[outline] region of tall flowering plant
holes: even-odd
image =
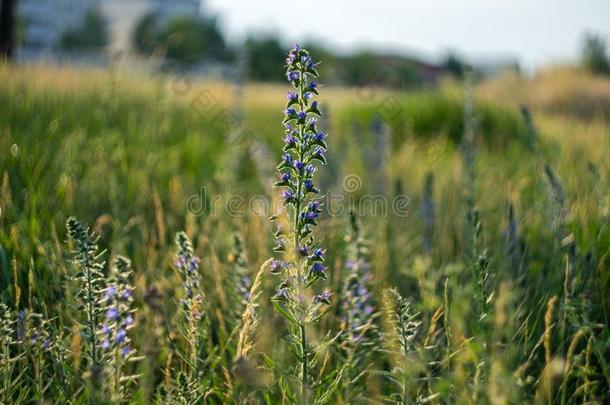
[[[134,327],[134,318],[133,297],[134,287],[130,285],[131,272],[131,262],[126,258],[118,255],[114,261],[109,279],[103,292],[102,303],[105,310],[104,315],[104,321],[99,331],[101,351],[108,374],[108,379],[112,400],[120,402],[124,400],[126,385],[137,377],[125,375],[124,370],[126,362],[136,360],[134,356],[135,352],[131,344],[131,340],[128,331]]]
[[[290,51],[286,61],[286,76],[293,88],[287,94],[287,102],[283,124],[285,128],[284,153],[278,166],[279,180],[275,185],[283,189],[282,197],[288,218],[290,232],[284,233],[279,231],[275,234],[277,242],[276,251],[284,252],[285,260],[271,260],[271,272],[279,275],[282,279],[272,301],[275,308],[288,322],[289,328],[288,342],[294,346],[293,351],[296,355],[299,365],[296,371],[300,381],[302,403],[308,403],[308,393],[313,387],[310,375],[310,369],[313,364],[314,350],[308,339],[307,325],[317,322],[324,313],[324,306],[330,304],[331,291],[326,290],[316,295],[312,291],[315,283],[326,278],[326,268],[324,264],[324,251],[317,243],[312,233],[319,219],[322,204],[318,196],[319,190],[314,184],[314,177],[318,165],[327,163],[324,154],[327,147],[325,142],[326,134],[317,130],[317,120],[321,115],[316,97],[318,93],[316,64],[308,52],[297,45]]]

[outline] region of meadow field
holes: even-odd
[[[318,129],[326,133],[325,164],[317,167],[315,183],[322,206],[309,228],[299,223],[295,247],[277,254],[273,244],[292,229],[282,207],[302,207],[274,185],[278,178],[276,167],[289,147],[282,120],[305,126],[296,113],[284,112],[289,84],[207,82],[187,76],[137,74],[116,68],[83,70],[42,65],[0,65],[0,355],[0,403],[306,403],[557,404],[610,403],[610,81],[570,67],[544,71],[529,79],[510,74],[476,83],[447,80],[437,88],[417,90],[327,87],[320,77]],[[312,280],[301,282],[301,269],[311,265]],[[300,177],[303,170],[279,166]],[[278,231],[273,217],[279,213],[282,230]]]

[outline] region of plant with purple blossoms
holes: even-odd
[[[199,257],[194,255],[192,245],[187,235],[183,232],[179,232],[176,236],[176,244],[178,248],[178,252],[176,256],[175,265],[181,275],[182,281],[183,296],[179,302],[179,306],[183,322],[179,323],[183,328],[182,332],[187,343],[188,349],[188,354],[187,359],[190,379],[197,374],[199,367],[199,351],[204,338],[202,325],[203,317],[204,296],[200,288]]]
[[[414,399],[417,389],[416,374],[411,366],[415,364],[413,356],[418,353],[418,344],[417,339],[421,326],[418,313],[413,313],[411,300],[400,295],[400,293],[395,288],[384,290],[384,314],[388,329],[383,335],[385,348],[392,362],[392,371],[381,374],[387,377],[388,382],[392,385],[393,391],[388,398],[389,402],[403,404],[420,402]]]
[[[72,217],[67,220],[68,233],[74,245],[73,253],[74,263],[78,265],[79,270],[74,278],[79,284],[75,294],[77,302],[77,306],[80,316],[77,320],[82,330],[86,344],[86,355],[89,361],[88,367],[96,373],[100,363],[100,355],[98,338],[99,320],[102,308],[99,304],[99,298],[104,282],[102,271],[105,262],[99,260],[102,253],[98,252],[97,245],[97,237],[94,233],[90,233],[76,218]]]
[[[128,332],[134,325],[134,318],[133,297],[134,287],[130,285],[131,272],[131,265],[128,259],[118,255],[114,261],[106,287],[102,292],[101,302],[104,309],[104,320],[99,331],[102,356],[109,375],[109,384],[112,401],[120,401],[124,400],[126,384],[123,383],[134,381],[135,376],[124,376],[124,365],[131,360],[137,360],[134,356],[135,352],[132,346]]]
[[[350,212],[350,221],[351,231],[346,239],[348,243],[345,267],[347,271],[341,294],[342,308],[342,327],[343,333],[341,337],[341,353],[347,368],[344,374],[344,382],[345,402],[351,402],[361,400],[362,386],[359,381],[364,375],[363,370],[367,369],[372,355],[375,351],[375,347],[377,334],[374,321],[377,316],[374,307],[372,292],[370,291],[371,275],[368,260],[368,244],[363,235],[360,225],[354,212]]]
[[[228,280],[229,284],[228,289],[231,296],[231,304],[234,305],[233,322],[232,326],[236,326],[240,323],[242,315],[249,301],[250,290],[252,282],[250,276],[248,258],[243,238],[238,232],[233,235],[233,248],[229,258],[231,265]]]
[[[314,183],[314,175],[318,164],[325,164],[326,134],[317,130],[317,118],[321,116],[318,102],[314,99],[318,94],[318,84],[314,79],[318,77],[317,66],[307,51],[297,45],[289,54],[286,61],[287,72],[286,76],[294,89],[288,93],[284,119],[285,135],[284,155],[278,167],[279,179],[275,185],[283,189],[282,196],[289,218],[291,232],[287,235],[278,231],[275,235],[277,242],[276,251],[285,251],[286,261],[275,260],[270,263],[271,272],[281,276],[282,280],[272,301],[275,308],[289,323],[289,341],[300,364],[295,373],[299,378],[301,390],[299,399],[303,403],[307,403],[310,390],[315,388],[310,375],[310,369],[314,364],[315,350],[308,340],[307,328],[309,324],[317,322],[324,313],[324,307],[330,303],[331,294],[329,290],[311,297],[310,288],[319,280],[326,278],[326,267],[324,263],[325,251],[318,246],[312,234],[312,230],[317,224],[321,211],[321,203],[316,195],[320,192]]]
[[[25,358],[26,367],[31,370],[33,378],[33,390],[30,396],[40,401],[44,399],[45,393],[49,387],[48,381],[50,377],[48,374],[52,365],[52,356],[56,353],[53,340],[50,334],[50,322],[40,314],[27,309],[23,309],[17,313],[16,332],[17,343],[20,345],[20,351],[26,355]]]

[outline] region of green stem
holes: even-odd
[[[303,404],[308,405],[307,391],[308,371],[308,364],[309,358],[308,353],[307,338],[305,325],[303,322],[300,324],[301,340],[301,344],[303,360],[302,367],[301,395],[301,399]]]
[[[98,364],[97,343],[96,335],[97,329],[96,315],[95,313],[96,307],[95,307],[97,298],[93,289],[93,276],[90,269],[93,265],[92,260],[87,260],[88,262],[85,267],[87,270],[87,304],[89,336],[88,337],[92,360],[92,366],[96,366]]]

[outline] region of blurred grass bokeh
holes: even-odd
[[[0,242],[6,258],[0,262],[2,295],[9,301],[19,292],[22,301],[46,302],[50,313],[60,314],[66,297],[66,220],[71,214],[90,224],[101,236],[100,245],[111,253],[119,252],[132,258],[140,299],[154,285],[169,299],[178,281],[170,267],[173,235],[183,228],[193,237],[208,289],[221,324],[223,306],[220,281],[231,264],[232,235],[237,230],[245,239],[253,273],[271,254],[269,219],[248,209],[249,198],[259,195],[275,198],[267,177],[279,159],[282,135],[281,118],[285,89],[282,85],[249,84],[238,94],[231,83],[198,81],[188,77],[142,75],[100,70],[77,70],[40,65],[21,67],[0,65],[0,210]],[[567,224],[582,257],[591,257],[590,278],[593,322],[608,325],[610,245],[609,211],[610,141],[610,81],[577,70],[561,69],[525,79],[507,75],[476,87],[477,151],[477,201],[483,221],[483,240],[500,283],[514,281],[506,271],[507,258],[504,252],[507,201],[513,203],[528,257],[527,280],[536,289],[525,299],[534,341],[543,333],[547,300],[563,291],[563,257],[558,254],[543,169],[546,162],[554,168],[564,187],[569,209]],[[324,184],[334,192],[359,198],[379,190],[377,172],[382,171],[384,195],[390,200],[400,193],[409,197],[406,216],[370,215],[360,218],[371,242],[371,260],[378,298],[383,288],[395,285],[412,298],[426,318],[442,304],[437,286],[445,276],[459,272],[465,252],[461,146],[464,96],[460,83],[446,82],[436,89],[409,92],[371,88],[325,88],[321,101],[329,115],[323,118],[329,136],[330,165],[323,170]],[[328,248],[335,290],[341,289],[340,273],[348,206],[340,215],[326,217],[321,226]],[[422,191],[427,173],[435,173],[434,194],[437,216],[431,257],[425,259],[422,250]],[[378,120],[389,133],[388,155],[372,164],[366,153],[377,145],[373,127]],[[231,141],[233,118],[243,112],[246,137],[238,145]],[[233,194],[243,197],[231,214],[222,206],[210,213],[217,195],[224,201]],[[520,113],[521,104],[530,105],[539,138],[535,141]],[[454,279],[453,302],[469,295],[469,289]],[[346,191],[343,182],[346,175],[358,175],[360,188]],[[163,312],[171,319],[173,300],[165,299]],[[532,372],[537,380],[545,366],[542,360]],[[273,338],[268,336],[259,344],[273,346]],[[516,392],[505,391],[505,398],[520,398]],[[515,285],[498,296],[508,299]],[[513,364],[505,364],[495,371],[512,370]],[[140,345],[147,337],[143,335],[133,338]],[[502,390],[500,376],[492,381]],[[511,361],[499,354],[495,361]],[[14,259],[17,272],[9,266]]]

